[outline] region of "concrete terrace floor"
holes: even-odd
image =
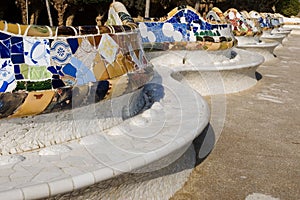
[[[289,199],[293,200],[300,199],[300,35],[289,35],[282,47],[275,49],[276,59],[259,67],[257,71],[262,77],[255,86],[243,92],[227,95],[226,100],[227,109],[225,124],[222,133],[213,150],[203,162],[196,166],[183,188],[177,192],[170,200],[184,200],[189,199],[196,200],[209,199],[207,200],[230,199],[259,199],[260,195],[265,197],[261,199]]]

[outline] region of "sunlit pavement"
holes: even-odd
[[[258,77],[261,78],[255,86],[248,90],[239,93],[231,94],[226,96],[227,114],[224,128],[220,137],[214,149],[208,157],[202,163],[195,167],[184,187],[175,194],[172,200],[185,199],[248,199],[266,199],[270,200],[275,199],[300,199],[300,94],[299,90],[300,86],[300,35],[290,35],[284,41],[282,47],[275,49],[276,58],[272,61],[264,64],[258,68]]]

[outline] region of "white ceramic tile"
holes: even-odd
[[[20,200],[24,199],[23,192],[19,189],[14,189],[12,190],[11,190],[0,192],[0,199],[3,200]]]
[[[49,197],[50,193],[48,184],[44,183],[40,184],[27,187],[24,187],[21,189],[23,192],[25,199],[33,199],[44,198]]]
[[[114,173],[113,169],[109,167],[104,167],[106,168],[102,168],[92,172],[95,178],[96,183],[97,182],[101,182],[99,181],[105,180],[111,177],[113,177]]]
[[[74,190],[73,181],[71,178],[65,178],[60,180],[54,181],[49,183],[50,192],[51,196],[58,194],[67,192],[72,191]]]
[[[72,178],[74,186],[74,189],[78,189],[83,187],[91,185],[95,183],[95,178],[93,174],[91,173],[85,173],[77,176],[73,176]]]

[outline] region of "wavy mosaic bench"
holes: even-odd
[[[207,95],[231,93],[241,91],[250,87],[256,83],[255,72],[257,66],[263,62],[263,58],[259,56],[255,58],[256,54],[233,48],[236,44],[236,40],[231,29],[231,25],[220,22],[214,22],[210,23],[202,18],[199,13],[189,6],[183,6],[174,9],[169,13],[166,20],[157,22],[139,22],[139,29],[141,33],[143,45],[147,48],[146,54],[154,66],[164,66],[169,67],[174,71],[174,75],[178,80],[185,81],[202,95]],[[183,75],[183,79],[178,77]]]
[[[210,115],[208,106],[204,99],[190,88],[174,80],[169,69],[157,66],[155,73],[145,58],[135,24],[130,21],[127,14],[119,11],[117,1],[112,7],[110,20],[120,18],[123,25],[90,26],[49,28],[45,26],[25,26],[2,23],[0,38],[2,67],[1,72],[1,98],[0,110],[3,116],[0,122],[1,143],[0,168],[0,199],[36,199],[53,197],[61,199],[80,198],[108,198],[113,196],[128,199],[138,190],[145,196],[151,198],[170,198],[184,183],[191,171],[181,167],[192,167],[195,160],[194,150],[190,147],[192,142],[207,126]],[[157,177],[160,173],[163,178],[178,184],[166,184],[164,180],[153,184],[150,177]],[[8,111],[20,94],[25,97],[14,111]],[[150,183],[164,193],[154,193],[147,188]],[[121,181],[117,191],[113,188],[113,181]],[[149,109],[144,110],[145,105],[149,106],[150,102],[154,103]],[[174,168],[184,169],[174,173]],[[173,163],[169,168],[162,168]],[[7,85],[2,87],[5,80]],[[44,105],[43,110],[39,105]],[[17,115],[17,111],[23,111]]]
[[[272,33],[273,29],[276,28],[276,29],[280,27],[279,26],[277,23],[277,22],[274,24],[272,24],[272,19],[269,14],[261,14],[255,11],[250,11],[249,13],[252,18],[254,18],[258,19],[259,22],[261,27],[263,30],[263,35],[260,37],[263,39],[269,39],[274,40],[280,43],[282,43],[282,41],[285,37],[285,35],[283,34],[278,34]]]
[[[237,9],[232,8],[224,12],[224,14],[220,11],[216,13],[213,10],[208,13],[208,17],[215,21],[221,18],[225,19],[228,23],[232,24],[232,28],[236,38],[238,41],[237,47],[245,50],[249,50],[253,52],[259,53],[261,55],[265,57],[265,61],[269,61],[275,58],[273,52],[276,47],[280,44],[275,41],[264,39],[266,40],[260,40],[263,33],[258,21],[256,18],[251,18],[248,12],[244,11],[241,13],[236,10]]]
[[[42,114],[51,114],[58,112],[57,116],[64,115],[63,110],[69,110],[68,118],[81,115],[76,113],[76,109],[95,103],[123,96],[132,93],[137,93],[153,76],[152,66],[146,60],[137,33],[132,26],[127,25],[119,26],[102,26],[56,27],[52,28],[45,26],[27,26],[16,24],[10,24],[1,20],[0,25],[1,55],[0,84],[0,102],[1,134],[1,154],[31,150],[50,143],[60,143],[70,139],[70,135],[64,139],[65,133],[61,130],[54,133],[50,132],[45,136],[38,124],[44,122],[48,115],[30,119],[11,119],[17,117],[32,116]],[[6,137],[11,137],[10,132],[17,132],[25,126],[31,120],[37,122],[34,135],[41,131],[42,136],[38,138],[36,144],[27,145],[22,149],[20,143],[17,148],[9,142],[18,143],[16,139],[10,142],[6,141]],[[124,118],[125,114],[121,112],[123,107],[127,104],[128,110],[132,110],[131,106],[140,105],[135,101],[141,101],[136,98],[132,98],[132,104],[128,104],[125,98],[123,103],[115,104],[121,111],[109,114],[104,109],[110,109],[110,104],[106,105],[102,112],[107,113],[103,118],[115,117]],[[72,125],[64,124],[66,129],[71,129]],[[31,134],[22,132],[27,138]],[[24,125],[17,124],[27,121]],[[11,129],[6,133],[4,129]],[[47,130],[52,127],[43,127]],[[136,107],[137,111],[142,108]]]

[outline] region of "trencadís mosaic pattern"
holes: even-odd
[[[262,30],[270,30],[274,28],[274,27],[271,23],[271,22],[270,18],[263,16],[257,12],[255,11],[250,11],[249,13],[252,18],[256,18],[259,22],[260,24],[260,28],[261,26]]]
[[[27,26],[16,24],[9,24],[4,21],[0,21],[0,118],[33,115],[72,108],[76,96],[76,106],[80,106],[95,102],[112,97],[111,89],[122,85],[122,89],[118,90],[118,94],[114,93],[114,96],[119,96],[137,89],[142,86],[152,78],[152,68],[148,64],[143,52],[138,33],[135,29],[135,25],[109,26],[52,27],[42,26]]]
[[[232,24],[233,31],[234,35],[239,36],[253,36],[260,35],[263,33],[260,31],[254,31],[252,27],[242,15],[236,9],[232,8],[230,9],[229,9],[225,12],[224,13],[225,18],[228,22]]]
[[[140,22],[138,26],[139,30],[140,30],[144,47],[156,50],[175,50],[179,49],[196,50],[202,49],[205,50],[217,50],[226,49],[230,48],[235,45],[235,39],[232,33],[230,25],[221,23],[217,24],[213,24],[206,21],[202,18],[198,12],[191,7],[187,6],[182,6],[174,9],[169,13],[167,19],[164,21],[157,21],[159,22],[150,21]]]

